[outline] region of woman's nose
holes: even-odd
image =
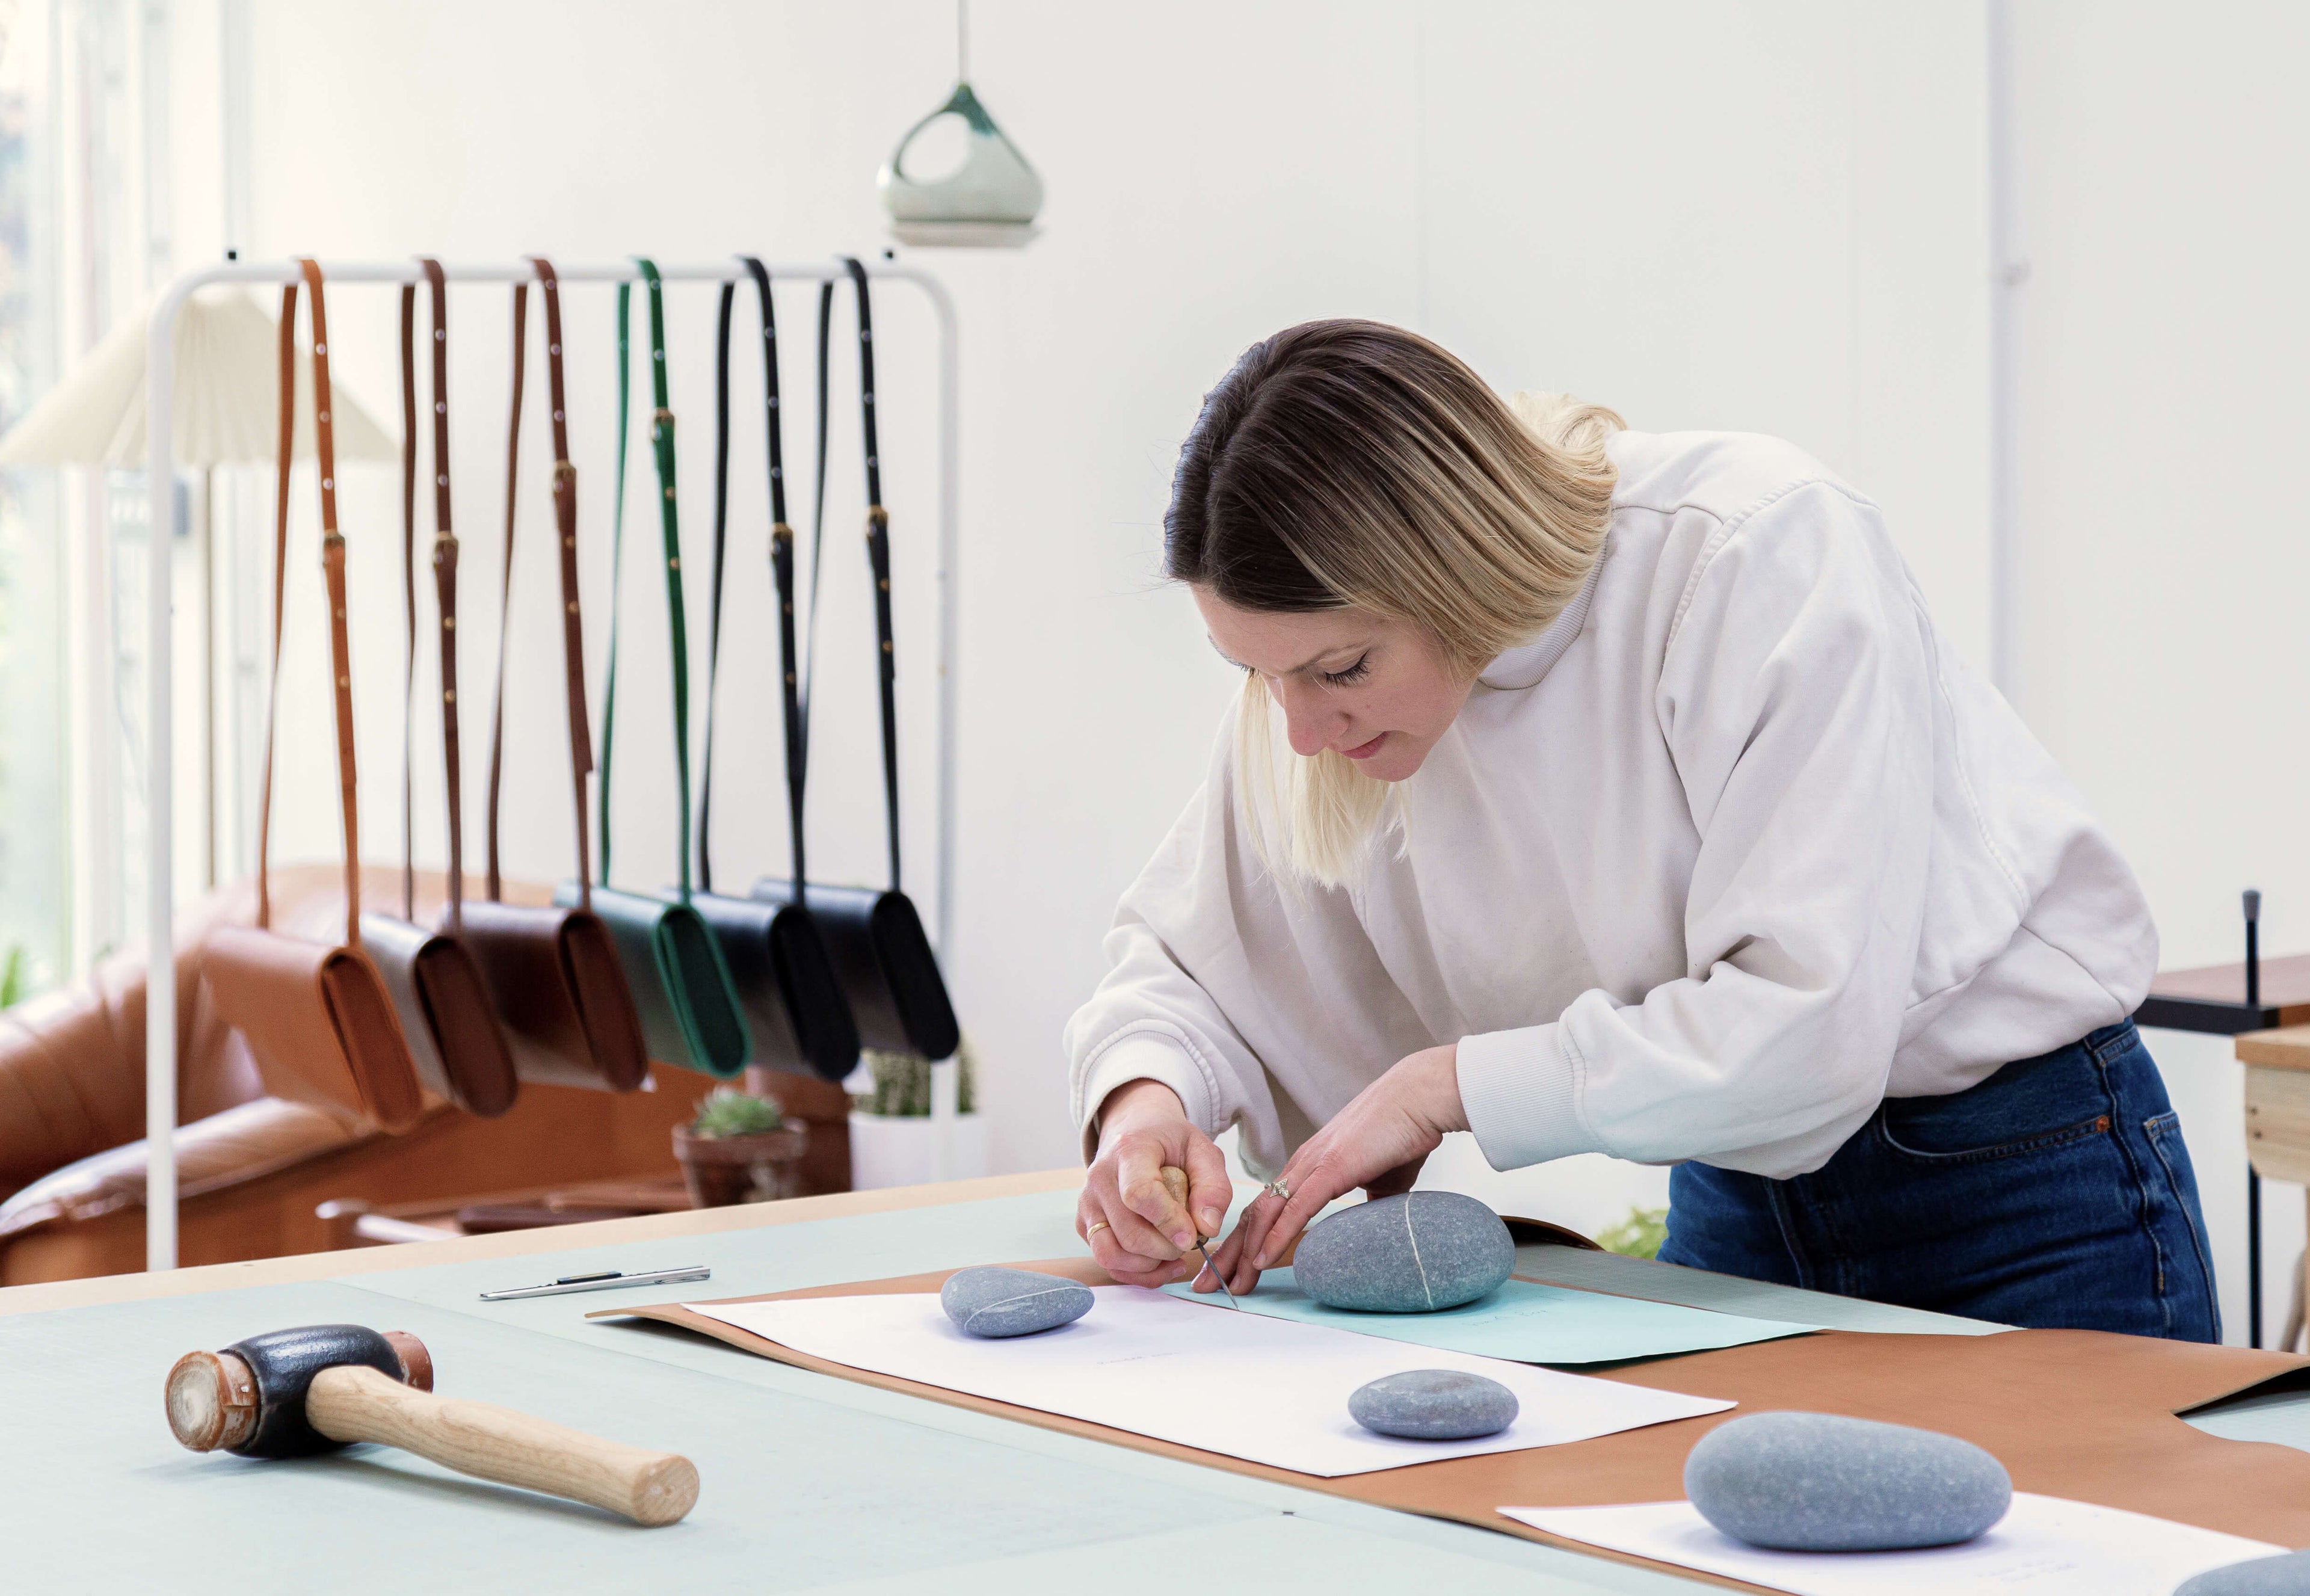
[[[1287,681],[1275,690],[1286,716],[1289,742],[1295,753],[1310,758],[1324,748],[1344,717],[1336,710],[1322,706],[1311,690],[1298,684]]]

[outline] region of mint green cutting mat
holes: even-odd
[[[1364,1313],[1330,1308],[1311,1299],[1298,1288],[1290,1268],[1267,1271],[1253,1293],[1238,1297],[1243,1310],[1438,1349],[1533,1364],[1576,1365],[1665,1356],[1752,1343],[1816,1331],[1820,1326],[1754,1318],[1510,1279],[1495,1293],[1459,1308],[1417,1314]],[[1196,1294],[1184,1282],[1162,1288],[1168,1293],[1229,1311],[1220,1294]]]

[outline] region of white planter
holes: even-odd
[[[849,1118],[853,1189],[862,1191],[926,1184],[939,1180],[973,1177],[986,1174],[986,1157],[984,1117],[974,1113],[942,1123],[926,1116],[885,1116],[853,1112]],[[940,1169],[939,1134],[943,1128],[951,1138],[945,1169]]]

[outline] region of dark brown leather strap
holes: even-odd
[[[399,295],[400,364],[403,422],[402,467],[403,507],[402,589],[404,603],[404,681],[401,775],[403,833],[402,918],[414,919],[412,750],[417,654],[415,638],[417,620],[414,568],[417,451],[417,395],[414,357],[415,287],[404,284]]]
[[[463,892],[461,737],[457,706],[456,597],[459,544],[454,532],[451,507],[449,426],[447,411],[447,380],[445,273],[437,259],[421,258],[430,300],[432,343],[433,460],[435,473],[435,534],[432,555],[438,613],[447,838],[447,912],[451,932],[461,932]]]
[[[590,910],[590,846],[586,783],[594,768],[586,698],[582,621],[578,571],[576,469],[569,460],[558,276],[548,259],[530,257],[543,297],[551,430],[555,460],[553,484],[560,572],[566,695],[575,804],[579,907]],[[503,710],[515,533],[519,437],[524,388],[527,283],[516,283],[514,291],[514,352],[511,416],[508,429],[504,585],[502,589],[496,707],[492,724],[488,830],[488,890],[491,902],[499,901],[499,805],[502,773]]]
[[[267,705],[256,857],[256,927],[269,928],[271,915],[269,890],[269,837],[274,785],[274,760],[279,673],[284,603],[287,542],[294,429],[295,316],[299,287],[294,281],[283,286],[277,333],[278,431],[272,649],[268,668]]]
[[[345,868],[346,945],[359,944],[360,897],[357,776],[348,631],[344,542],[337,525],[332,403],[322,273],[315,259],[300,256],[299,263],[310,301],[317,458],[320,481],[323,571],[327,594]]]
[[[503,768],[504,698],[513,574],[520,433],[524,398],[527,284],[517,282],[513,290],[511,398],[508,438],[500,618],[486,802],[486,892],[489,902],[502,902],[499,846],[499,815]]]

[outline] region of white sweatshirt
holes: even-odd
[[[1498,656],[1403,794],[1407,825],[1376,839],[1361,886],[1284,891],[1251,854],[1236,805],[1231,724],[1222,727],[1206,782],[1124,900],[1106,945],[1111,970],[1067,1028],[1074,1115],[1086,1130],[1107,1092],[1137,1077],[1164,1081],[1206,1132],[1240,1123],[1245,1162],[1272,1175],[1300,1141],[1406,1054],[1456,1041],[1458,1083],[1475,1139],[1498,1169],[1594,1150],[1650,1164],[1689,1159],[1780,1178],[1819,1168],[1885,1097],[1949,1094],[2132,1012],[2156,968],[2157,936],[2137,882],[2077,793],[2002,698],[1957,656],[1933,625],[1875,507],[1789,445],[1747,434],[1620,434],[1610,444],[1620,474],[1607,550],[1579,597],[1536,641]]]

